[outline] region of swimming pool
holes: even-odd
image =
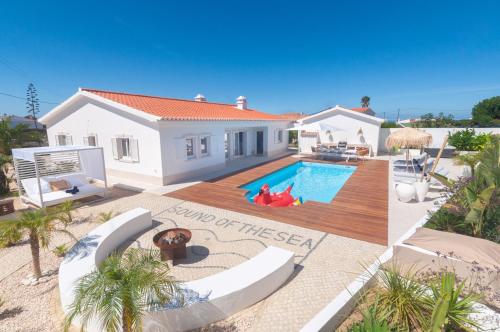
[[[312,201],[330,203],[331,201],[356,169],[354,166],[349,166],[307,162],[301,161],[269,174],[264,177],[240,187],[250,191],[245,195],[249,201],[253,202],[253,197],[258,194],[260,188],[267,183],[270,187],[272,192],[280,192],[285,190],[289,185],[294,184],[291,193],[294,197],[301,197],[303,202]]]

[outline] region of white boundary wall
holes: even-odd
[[[464,128],[418,128],[424,131],[431,134],[433,137],[433,143],[428,147],[433,148],[440,148],[444,139],[444,137],[450,133],[452,133],[466,129]],[[381,128],[380,130],[379,143],[378,150],[382,152],[388,152],[385,146],[385,142],[387,137],[392,133],[402,128]],[[481,133],[487,133],[500,134],[500,128],[472,128],[475,130],[476,134]]]

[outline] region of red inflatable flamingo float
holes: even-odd
[[[259,193],[254,199],[254,203],[258,205],[262,205],[274,207],[279,207],[296,206],[301,204],[300,198],[294,198],[290,193],[292,189],[292,185],[288,186],[288,187],[285,191],[278,193],[271,193],[270,188],[268,184],[264,184],[259,191]]]

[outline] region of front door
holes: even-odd
[[[264,152],[264,132],[262,131],[257,131],[256,134],[256,154],[258,155],[262,155]]]
[[[244,136],[245,138],[244,132],[235,132],[234,135],[234,156],[236,157],[240,157],[244,155],[245,154],[244,143],[245,143]]]

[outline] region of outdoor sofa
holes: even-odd
[[[43,205],[40,199],[40,193],[37,181],[37,178],[32,178],[22,179],[21,182],[24,190],[24,194],[21,198],[23,201],[31,203],[38,206],[51,206],[56,205],[68,200],[74,200],[96,195],[104,195],[106,188],[89,183],[84,173],[69,173],[53,176],[45,176],[40,178],[40,187],[43,200]],[[74,194],[66,192],[66,189],[60,190],[53,190],[53,186],[51,189],[51,183],[62,181],[60,180],[67,181],[69,190],[75,186],[78,187],[78,192]]]
[[[344,160],[347,162],[353,159],[356,160],[358,159],[358,154],[356,149],[349,149],[345,147],[332,147],[334,148],[323,147],[311,147],[314,156],[316,156],[322,159],[329,159],[327,158]]]

